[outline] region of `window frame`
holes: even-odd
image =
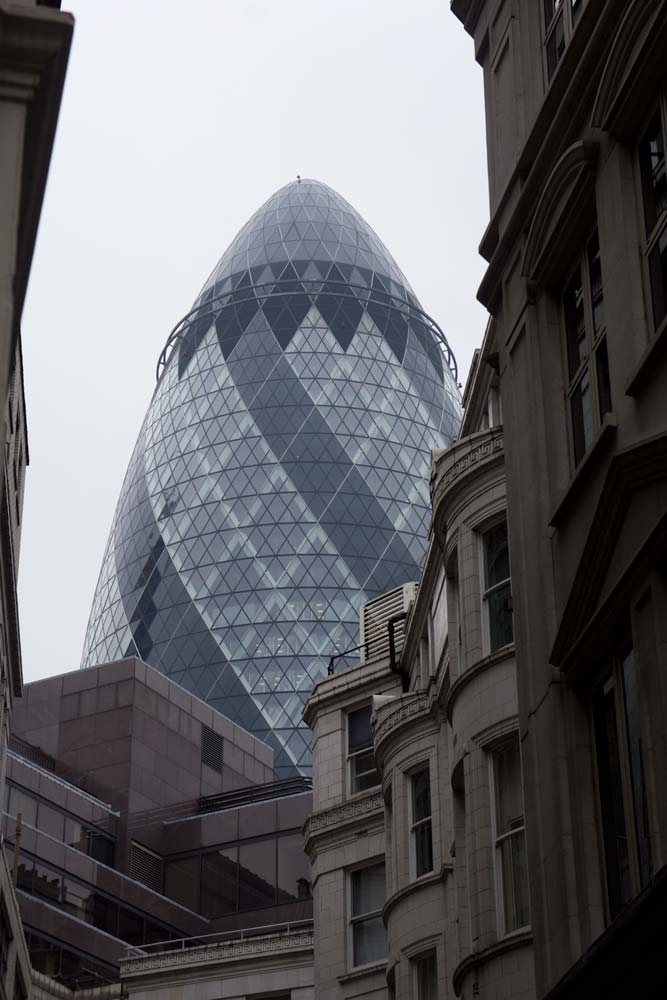
[[[646,216],[646,204],[644,180],[644,170],[642,161],[641,148],[647,132],[655,117],[659,115],[663,145],[663,159],[667,171],[667,89],[662,89],[650,114],[643,123],[637,142],[635,159],[637,170],[638,207],[644,287],[647,292],[647,311],[650,317],[649,325],[654,337],[667,326],[667,301],[665,303],[665,315],[656,323],[655,308],[650,263],[650,257],[663,237],[667,242],[667,205],[657,217],[652,229],[648,231]],[[667,300],[667,281],[663,293]]]
[[[381,786],[381,781],[375,758],[372,731],[370,744],[354,751],[350,751],[350,716],[369,707],[372,715],[372,703],[366,703],[345,709],[345,755],[346,787],[348,797],[365,794]],[[373,767],[355,776],[354,767],[356,759],[370,752],[373,758]],[[377,781],[373,784],[363,788],[355,787],[355,780],[374,773],[377,777]]]
[[[484,655],[489,656],[513,644],[514,640],[514,624],[512,599],[513,595],[510,556],[509,532],[507,518],[507,513],[506,509],[491,520],[484,523],[476,529],[479,537],[480,596],[482,624],[482,646]],[[486,539],[490,532],[504,524],[506,528],[509,576],[491,586],[487,586]],[[489,596],[509,585],[509,592],[510,610],[512,625],[512,637],[511,641],[492,648],[491,629],[491,617]]]
[[[430,758],[420,762],[410,769],[406,776],[408,783],[408,809],[410,848],[410,881],[414,882],[432,875],[435,870],[435,864],[433,830],[433,803]],[[429,815],[421,819],[415,820],[415,805],[414,801],[415,779],[424,772],[428,773],[429,804]],[[417,830],[428,825],[430,832],[430,842],[431,868],[418,874],[417,869]]]
[[[429,996],[422,990],[422,983],[420,976],[424,965],[432,962],[435,975],[434,988],[435,992],[431,995],[438,997],[438,975],[439,971],[438,964],[437,948],[432,948],[419,954],[411,958],[413,970],[413,992],[416,1000],[429,1000]]]
[[[632,901],[649,882],[655,870],[654,861],[651,851],[651,802],[646,780],[642,781],[643,805],[645,812],[643,819],[648,827],[649,857],[649,871],[645,875],[642,871],[638,808],[635,785],[633,781],[628,714],[628,704],[624,666],[630,656],[633,660],[635,678],[638,672],[636,654],[629,635],[606,662],[591,690],[590,704],[591,728],[596,790],[596,813],[598,821],[599,846],[607,922],[611,923]],[[622,816],[628,858],[628,894],[615,905],[612,897],[608,833],[610,825],[605,809],[602,770],[600,756],[598,721],[596,715],[595,699],[610,683],[612,687],[616,748],[618,752]],[[640,736],[644,733],[641,688],[638,683],[638,719]],[[644,766],[641,760],[642,780],[644,776]]]
[[[543,23],[543,46],[544,64],[547,88],[555,76],[576,26],[577,21],[585,4],[585,0],[551,0],[553,7],[553,12],[548,20],[546,7],[550,0],[542,0],[541,7],[541,15]],[[558,32],[558,23],[562,23],[563,36],[562,49],[550,71],[549,65],[549,45]]]
[[[523,782],[523,767],[521,755],[521,744],[518,730],[513,730],[491,745],[485,748],[488,756],[491,827],[495,889],[496,893],[496,922],[499,939],[524,932],[531,928],[530,902],[528,880],[524,793]],[[497,816],[499,800],[498,796],[499,792],[496,771],[496,763],[499,753],[513,743],[517,745],[520,771],[519,778],[523,811],[522,816],[523,824],[503,833],[499,833]],[[521,925],[508,929],[506,915],[505,874],[502,850],[503,844],[520,835],[523,836],[524,865],[526,897],[528,904],[528,921]]]
[[[560,309],[563,332],[563,353],[565,396],[567,419],[567,437],[572,469],[576,470],[590,452],[606,415],[612,412],[612,406],[607,339],[607,324],[605,315],[601,326],[596,330],[593,303],[593,287],[590,274],[591,268],[590,247],[597,237],[601,273],[602,269],[598,222],[589,231],[581,250],[569,271],[560,296]],[[566,298],[578,271],[583,301],[583,314],[585,353],[580,357],[577,366],[572,369],[570,352],[571,331]],[[586,377],[589,385],[592,424],[590,440],[583,439],[580,452],[574,425],[574,401]],[[603,350],[606,356],[606,372],[608,387],[606,409],[602,410],[603,403],[600,382],[599,360]],[[602,302],[604,306],[604,280],[601,280]]]
[[[385,858],[375,858],[367,859],[362,863],[356,865],[346,871],[347,933],[348,969],[355,971],[376,965],[387,960],[388,952],[388,942],[385,927],[385,940],[386,948],[384,956],[364,963],[355,964],[355,927],[382,916],[386,897],[387,873]],[[354,897],[353,884],[354,876],[360,872],[372,869],[377,867],[383,867],[385,877],[385,889],[383,905],[379,909],[367,911],[361,914],[354,914]]]

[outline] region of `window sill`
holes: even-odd
[[[568,486],[558,502],[549,522],[550,527],[557,528],[563,520],[572,504],[584,488],[588,479],[616,433],[617,421],[614,412],[605,414],[600,428],[591,446],[579,465]]]
[[[339,983],[344,984],[349,983],[367,976],[381,974],[386,974],[387,964],[387,958],[383,960],[357,967],[349,972],[337,977]]]
[[[659,362],[667,352],[667,317],[659,327],[654,337],[626,382],[625,395],[632,397],[637,397],[643,389],[645,384],[653,375]]]

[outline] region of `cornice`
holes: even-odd
[[[375,789],[366,796],[349,800],[339,805],[320,812],[313,813],[304,824],[303,831],[304,840],[307,848],[309,841],[326,833],[364,821],[377,814],[383,814],[384,808],[384,800],[380,789]]]
[[[452,490],[466,487],[469,480],[486,471],[493,465],[504,461],[504,435],[502,425],[473,434],[459,441],[454,445],[434,457],[431,480],[431,491],[434,519],[438,517],[438,512],[446,498],[451,499]]]
[[[377,710],[375,714],[373,729],[375,753],[379,756],[384,744],[389,738],[393,738],[406,726],[430,717],[430,712],[432,700],[428,695],[420,692],[405,695],[395,703],[391,703]]]
[[[443,864],[438,872],[425,876],[406,885],[393,894],[385,903],[383,909],[383,920],[386,926],[387,926],[390,913],[403,901],[421,891],[443,882],[449,874],[453,873],[453,865],[449,864]]]
[[[510,643],[491,654],[477,661],[471,666],[462,672],[451,684],[447,692],[446,702],[444,707],[448,722],[452,725],[452,713],[453,705],[467,685],[491,668],[515,656],[515,643]]]
[[[457,997],[460,995],[463,979],[471,969],[484,965],[498,957],[518,949],[532,946],[533,938],[531,929],[517,932],[478,952],[474,952],[462,960],[454,971],[452,978],[455,993]]]
[[[155,956],[148,955],[141,957],[132,956],[120,960],[121,974],[124,979],[131,976],[142,975],[193,966],[207,966],[224,962],[233,962],[244,958],[298,951],[313,950],[313,930],[305,930],[301,932],[295,932],[244,939],[207,946],[197,946],[178,951],[163,952]]]

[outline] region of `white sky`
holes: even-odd
[[[171,329],[190,306],[205,279],[242,224],[273,191],[300,174],[329,183],[363,215],[391,251],[425,308],[444,330],[457,357],[462,382],[487,320],[474,296],[484,268],[476,249],[488,219],[482,81],[470,40],[444,0],[74,0],[65,3],[77,22],[23,323],[23,335],[30,457],[23,524],[19,590],[25,681],[77,668],[101,559],[128,460],[155,383],[155,363]]]

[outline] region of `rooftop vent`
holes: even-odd
[[[222,736],[206,725],[202,723],[201,752],[201,762],[219,773],[222,773],[224,754],[224,741]]]
[[[417,594],[418,584],[411,582],[377,597],[361,606],[360,619],[361,662],[389,655],[389,622],[396,616],[407,613]],[[399,653],[402,647],[405,633],[406,617],[394,623],[394,633],[395,653]]]

